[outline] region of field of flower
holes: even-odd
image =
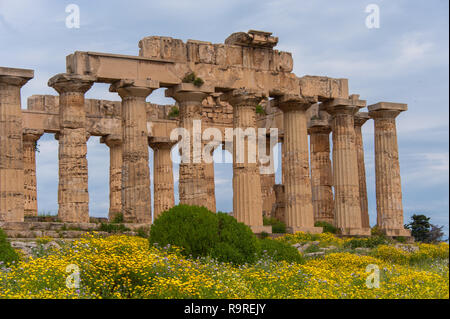
[[[191,259],[183,257],[175,247],[150,247],[147,239],[122,235],[99,238],[94,233],[79,240],[64,244],[61,249],[51,249],[39,252],[39,256],[26,258],[11,266],[0,265],[0,298],[449,298],[449,270],[448,265],[449,245],[445,243],[437,245],[418,244],[418,251],[408,252],[390,245],[378,245],[365,256],[344,250],[346,239],[339,239],[330,234],[310,235],[299,233],[276,239],[292,243],[316,240],[321,246],[333,244],[337,250],[316,258],[307,258],[304,263],[275,262],[268,257],[260,260],[255,264],[238,266],[217,262],[209,258]],[[376,265],[379,269],[380,278],[379,287],[367,288],[366,279],[372,273],[366,272],[367,265]],[[68,288],[66,283],[72,284],[77,276],[72,272],[79,267],[79,287]]]

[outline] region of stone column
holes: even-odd
[[[376,182],[377,224],[387,236],[410,236],[410,230],[404,229],[401,182],[397,140],[396,123],[395,118],[403,111],[407,111],[407,104],[381,102],[368,107],[369,111],[369,116],[374,119],[375,135],[375,162]]]
[[[154,166],[154,212],[153,221],[163,212],[173,207],[174,205],[174,188],[173,167],[173,163],[171,157],[171,150],[175,142],[167,138],[159,138],[153,137],[149,139],[149,144],[154,153],[154,158],[153,162]]]
[[[355,138],[354,121],[354,114],[361,108],[365,106],[365,101],[358,99],[359,95],[353,95],[348,99],[337,98],[323,103],[331,117],[331,123],[333,135],[333,173],[335,193],[335,225],[343,235],[370,235],[370,228],[362,228],[361,213],[359,194],[359,179]]]
[[[86,157],[87,151],[87,138],[85,100],[84,95],[91,87],[96,79],[89,76],[84,76],[65,74],[59,74],[48,80],[48,85],[53,88],[60,94],[59,101],[59,118],[60,122],[59,141],[59,171],[58,202],[59,206],[58,213],[58,218],[64,222],[89,222],[88,166]]]
[[[359,193],[361,213],[361,220],[363,228],[370,228],[368,208],[367,190],[366,183],[365,163],[364,158],[364,153],[362,133],[362,126],[369,118],[368,112],[356,112],[354,119],[355,139],[357,154],[358,173],[359,181]]]
[[[148,134],[147,124],[146,99],[154,89],[159,88],[159,83],[151,80],[121,80],[111,85],[110,91],[118,93],[122,99],[122,127],[123,131],[122,142],[122,210],[124,222],[129,223],[151,223],[152,219],[151,206],[150,174],[149,165]]]
[[[244,131],[248,129],[254,129],[255,140],[253,141],[247,137],[241,136],[243,138],[233,135],[233,216],[240,222],[242,222],[250,227],[254,233],[266,232],[271,233],[271,226],[263,226],[261,188],[261,184],[258,159],[256,119],[256,107],[263,97],[263,95],[258,93],[247,91],[244,88],[227,92],[220,99],[229,102],[233,107],[233,126],[234,130],[241,129]],[[248,150],[253,148],[256,153],[249,156]]]
[[[263,216],[270,217],[273,206],[276,200],[274,188],[275,184],[275,170],[272,170],[272,172],[265,174],[261,174],[261,186],[262,202],[262,206]],[[270,140],[269,136],[266,140],[266,153],[270,158],[269,164],[259,164],[262,166],[269,168],[270,164],[274,162],[273,157],[273,151],[270,147]]]
[[[109,221],[113,221],[122,211],[122,201],[121,197],[122,187],[122,167],[123,163],[122,158],[122,136],[115,136],[109,135],[101,138],[101,143],[105,143],[109,147],[110,155],[109,180],[109,212],[108,217]]]
[[[170,88],[166,90],[166,96],[174,98],[179,104],[179,126],[189,132],[189,145],[184,145],[189,148],[189,154],[182,154],[182,160],[179,166],[179,200],[180,204],[203,206],[209,208],[207,204],[208,202],[207,185],[205,181],[205,164],[202,159],[202,132],[200,127],[198,131],[194,129],[194,121],[202,119],[202,102],[209,94],[213,92],[213,88],[204,85],[197,87],[189,83],[182,83],[174,87]]]
[[[21,96],[20,91],[22,86],[35,76],[33,70],[0,67],[0,222],[5,221],[22,222],[24,218],[24,171],[22,137],[22,127]]]
[[[216,211],[215,186],[214,161],[213,162],[204,164],[205,170],[205,178],[206,186],[207,200],[206,204],[208,209],[213,212],[217,212]]]
[[[297,95],[282,95],[276,99],[277,106],[283,111],[284,133],[284,146],[283,179],[286,202],[285,205],[285,219],[288,232],[294,233],[298,231],[313,233],[322,233],[322,227],[314,227],[314,216],[312,202],[311,182],[309,172],[309,156],[307,126],[306,110],[315,103],[314,99],[306,99]]]
[[[36,171],[36,152],[37,142],[44,132],[43,131],[31,130],[28,129],[23,131],[23,151],[24,173],[24,216],[38,216],[37,194]]]
[[[310,120],[308,127],[308,133],[310,134],[311,156],[311,172],[312,198],[315,221],[323,221],[334,225],[334,203],[332,186],[333,184],[332,177],[332,169],[330,157],[330,145],[329,136],[331,129],[327,120]]]

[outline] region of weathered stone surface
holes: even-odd
[[[163,212],[173,207],[174,205],[174,188],[173,165],[171,158],[171,150],[175,142],[168,139],[149,138],[149,144],[154,153],[154,172],[153,170],[154,178],[154,212],[153,221]]]
[[[286,203],[285,210],[285,220],[288,231],[292,232],[301,231],[316,233],[320,233],[323,229],[319,227],[314,227],[314,216],[312,203],[311,182],[309,174],[309,156],[306,111],[315,101],[306,101],[299,96],[288,96],[284,95],[277,99],[277,107],[283,111],[284,115],[284,141],[283,179]]]
[[[312,196],[312,200],[314,211],[314,221],[323,221],[334,225],[334,203],[332,185],[333,187],[333,182],[332,169],[330,157],[330,147],[329,136],[331,129],[327,120],[311,120],[308,125],[308,132],[310,136],[311,154],[311,174]]]
[[[364,151],[362,133],[362,126],[369,118],[368,112],[356,112],[354,120],[355,136],[355,140],[357,155],[358,174],[359,180],[359,193],[361,212],[361,222],[363,228],[369,228],[370,226],[369,220],[368,205],[367,193],[365,168]]]
[[[38,211],[37,200],[36,168],[36,158],[35,158],[37,147],[37,143],[39,139],[42,135],[43,131],[28,130],[24,130],[23,137],[23,150],[24,172],[24,216],[37,216]]]
[[[389,236],[410,236],[410,230],[404,229],[403,222],[403,213],[401,183],[395,118],[403,111],[407,110],[407,104],[381,102],[368,107],[370,117],[374,119],[375,133],[375,162],[376,184],[377,212],[377,224],[384,233]]]
[[[0,221],[24,221],[24,174],[22,134],[21,99],[20,91],[22,86],[34,76],[34,70],[0,67]]]
[[[370,235],[370,228],[363,228],[361,220],[361,212],[359,196],[359,183],[354,124],[354,115],[361,107],[365,106],[365,101],[359,100],[359,95],[353,95],[348,99],[335,99],[324,103],[324,108],[332,115],[331,124],[333,135],[333,182],[335,189],[335,225],[343,235]]]

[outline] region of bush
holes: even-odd
[[[263,217],[263,224],[266,226],[272,226],[272,233],[286,233],[286,227],[285,223],[273,217],[269,218],[265,217]]]
[[[250,263],[255,261],[258,249],[257,240],[250,228],[242,223],[237,222],[235,218],[224,213],[214,213],[203,207],[184,205],[178,205],[162,213],[156,220],[151,227],[149,240],[152,245],[156,243],[162,246],[173,245],[183,248],[182,253],[186,256],[192,255],[194,257],[211,256],[220,261],[229,262],[236,264]]]
[[[384,245],[388,244],[388,240],[385,237],[381,236],[370,236],[372,237],[362,238],[353,238],[350,240],[345,242],[343,246],[345,247],[343,248],[349,248],[354,249],[359,247],[366,248],[374,248],[380,245]]]
[[[182,80],[183,83],[191,83],[198,87],[202,86],[204,83],[204,82],[201,78],[197,77],[195,73],[193,72],[185,75],[185,76]]]
[[[125,226],[123,224],[105,223],[101,223],[99,229],[99,231],[102,231],[110,233],[119,233],[129,231],[131,230]]]
[[[11,245],[7,239],[6,235],[2,229],[0,229],[0,265],[5,264],[9,265],[11,263],[16,262],[19,260],[19,256],[17,252],[11,247]]]
[[[323,229],[323,233],[328,233],[337,234],[338,230],[338,229],[331,224],[323,221],[318,221],[313,225],[316,227],[322,227]]]
[[[260,239],[259,242],[259,258],[263,258],[266,256],[272,257],[271,258],[276,261],[282,261],[302,263],[303,259],[302,257],[296,248],[284,242],[267,238],[265,239]]]

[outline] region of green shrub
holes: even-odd
[[[19,256],[17,252],[11,247],[11,245],[7,239],[6,235],[2,229],[0,229],[0,269],[3,264],[4,264],[8,265],[19,260]]]
[[[258,248],[257,239],[249,227],[239,222],[234,218],[225,213],[214,213],[203,207],[184,205],[178,205],[162,213],[155,221],[151,227],[149,239],[150,244],[157,244],[161,246],[173,245],[183,248],[182,254],[186,256],[190,255],[194,257],[210,256],[215,258],[219,261],[228,262],[236,264],[250,263],[255,261]]]
[[[99,229],[101,231],[102,231],[110,233],[117,233],[129,231],[131,230],[125,226],[123,224],[105,223],[101,223]]]
[[[302,257],[296,248],[287,243],[277,240],[267,238],[265,239],[259,239],[259,258],[263,258],[266,256],[272,257],[271,258],[276,261],[282,261],[302,263],[303,259]]]
[[[264,108],[259,104],[257,105],[255,110],[257,114],[265,115],[266,114]]]
[[[350,240],[345,242],[344,244],[344,248],[349,248],[354,249],[359,247],[366,248],[374,248],[380,245],[384,245],[388,244],[388,240],[385,237],[381,236],[370,236],[372,237],[364,238],[353,238]]]
[[[322,227],[323,229],[323,233],[329,233],[336,234],[338,233],[338,229],[336,227],[329,223],[322,221],[318,221],[313,225],[316,227]]]
[[[186,74],[184,78],[182,80],[183,83],[191,83],[198,87],[202,86],[204,83],[204,82],[201,78],[197,77],[195,73],[193,72]]]
[[[265,217],[263,217],[263,224],[266,226],[272,226],[272,233],[286,233],[286,227],[285,223],[273,217],[269,218]]]
[[[168,117],[170,118],[174,117],[178,117],[179,115],[179,108],[176,106],[172,106],[172,107],[169,113],[168,112]]]
[[[116,213],[111,221],[111,223],[122,223],[124,222],[123,213],[119,212],[120,213]]]

